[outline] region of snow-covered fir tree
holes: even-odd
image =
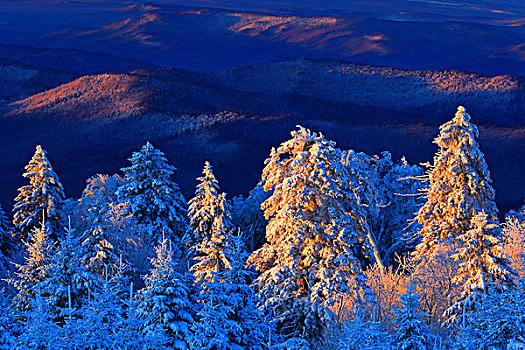
[[[460,333],[456,336],[456,341],[454,345],[455,349],[500,349],[517,350],[525,348],[525,286],[523,280],[519,280],[515,288],[509,288],[505,290],[499,288],[495,285],[491,288],[487,288],[489,292],[482,295],[478,301],[479,306],[478,309],[471,313],[464,312],[460,317],[460,322],[465,323],[465,326],[460,327]]]
[[[39,227],[42,221],[46,221],[53,236],[61,230],[64,218],[63,213],[63,205],[65,198],[63,187],[59,179],[47,157],[47,153],[38,145],[32,158],[26,168],[23,177],[29,180],[29,184],[18,189],[18,193],[13,208],[13,222],[15,227],[15,231],[22,240],[27,240],[27,238],[34,229]]]
[[[81,238],[82,250],[82,260],[85,266],[92,272],[96,273],[99,277],[103,277],[108,265],[110,272],[117,270],[120,263],[120,255],[113,242],[118,239],[114,235],[114,228],[108,217],[113,205],[117,200],[116,195],[110,192],[116,192],[119,186],[123,185],[126,182],[118,176],[97,175],[87,180],[87,185],[83,192],[82,196],[79,200],[79,207],[82,212],[81,215],[82,222],[80,226],[83,233]]]
[[[23,312],[23,317],[25,320],[22,325],[20,334],[17,338],[15,349],[20,350],[27,350],[31,349],[38,350],[61,350],[66,349],[63,339],[62,329],[53,321],[53,317],[49,311],[48,305],[46,299],[37,290],[34,297],[30,302],[30,306],[28,311]]]
[[[126,292],[126,286],[122,284],[125,279],[116,277],[110,277],[108,272],[106,279],[99,282],[100,286],[97,290],[91,293],[90,297],[79,310],[80,318],[78,319],[76,327],[79,331],[75,335],[74,343],[80,343],[84,349],[113,349],[117,348],[117,344],[122,344],[124,340],[121,337],[123,332],[119,327],[125,327],[127,315],[127,310],[124,298],[128,295]],[[133,335],[138,338],[142,336],[137,328],[137,334]],[[117,275],[121,275],[123,271],[117,271]]]
[[[204,244],[212,237],[212,226],[214,217],[218,214],[219,194],[219,185],[213,173],[212,165],[206,160],[202,172],[202,176],[197,178],[198,184],[195,191],[195,196],[188,201],[188,215],[189,221],[192,231],[187,243],[195,249]]]
[[[249,258],[249,262],[261,273],[254,283],[265,308],[272,316],[278,332],[288,337],[301,337],[311,340],[319,339],[324,329],[325,306],[331,304],[336,293],[350,293],[352,279],[360,292],[353,295],[369,295],[362,273],[363,261],[359,258],[371,252],[368,240],[365,214],[353,190],[352,176],[342,162],[342,152],[335,147],[335,143],[300,126],[297,131],[292,131],[292,139],[285,142],[278,148],[272,150],[263,172],[263,184],[265,191],[272,191],[271,195],[262,205],[266,217],[269,221],[266,230],[267,243]]]
[[[12,229],[6,214],[1,205],[0,206],[0,266],[4,271],[7,267],[7,261],[9,256],[13,253],[14,249],[14,243],[11,235]]]
[[[0,350],[9,350],[15,348],[17,327],[18,325],[15,317],[14,310],[11,305],[11,301],[3,288],[0,292]]]
[[[108,176],[99,174],[87,180],[87,185],[78,203],[79,230],[83,233],[81,237],[82,251],[82,260],[87,269],[103,279],[107,269],[111,276],[123,265],[129,267],[129,272],[146,274],[148,266],[147,257],[153,248],[149,246],[149,242],[143,242],[140,236],[141,228],[136,219],[130,212],[128,202],[120,203],[116,194],[117,189],[127,183],[124,179],[117,175]]]
[[[113,349],[120,350],[142,350],[146,349],[150,350],[170,350],[169,345],[169,340],[165,332],[162,328],[151,328],[146,335],[141,330],[145,322],[144,318],[141,317],[137,308],[138,306],[138,301],[131,296],[128,301],[124,301],[126,313],[126,318],[119,318],[116,323],[114,328],[116,331],[115,338],[119,340],[113,345]]]
[[[471,221],[472,228],[456,238],[461,244],[453,258],[460,263],[454,282],[461,284],[463,288],[461,296],[445,313],[448,322],[454,322],[458,319],[462,312],[475,310],[482,296],[487,293],[490,287],[496,285],[501,288],[513,283],[513,277],[515,273],[511,268],[508,260],[503,251],[503,237],[501,229],[497,221],[480,212],[473,217]]]
[[[60,241],[60,245],[56,252],[51,259],[48,271],[47,277],[38,283],[36,287],[47,300],[49,311],[53,316],[55,321],[62,325],[66,316],[67,312],[70,307],[77,309],[87,302],[91,293],[97,289],[97,282],[94,276],[85,269],[81,262],[79,249],[80,243],[73,229],[67,228],[64,236]]]
[[[391,349],[387,341],[387,337],[388,333],[385,330],[381,329],[381,322],[372,321],[364,321],[359,312],[356,312],[356,315],[354,319],[344,325],[337,341],[336,346],[338,350],[389,350]]]
[[[416,257],[420,259],[431,259],[436,247],[442,245],[455,246],[457,238],[474,227],[473,217],[481,213],[486,213],[488,220],[496,220],[497,209],[495,203],[495,193],[485,159],[476,140],[478,136],[478,128],[470,122],[471,117],[461,105],[453,119],[440,127],[440,134],[434,141],[439,147],[427,179],[429,188],[426,194],[426,202],[418,212],[416,219],[422,226],[420,231],[421,243],[417,246]]]
[[[213,273],[212,280],[205,280],[200,302],[199,320],[192,328],[194,335],[191,348],[202,350],[237,349],[262,350],[269,343],[272,332],[272,328],[266,323],[257,307],[257,298],[254,291],[247,283],[250,272],[244,269],[244,265],[247,255],[244,251],[244,244],[241,236],[230,237],[229,243],[226,249],[226,254],[231,264],[229,269]]]
[[[108,235],[108,231],[101,225],[96,225],[96,227],[87,230],[82,237],[81,248],[81,260],[86,269],[97,276],[102,277],[108,272],[113,275],[118,269],[121,263],[122,257],[122,253],[119,253],[111,242],[111,238]]]
[[[52,258],[55,253],[55,247],[48,235],[49,231],[47,223],[42,223],[40,228],[35,228],[31,235],[29,242],[25,242],[26,248],[24,255],[24,264],[14,264],[17,270],[16,274],[17,278],[11,279],[9,282],[14,286],[18,293],[14,300],[17,307],[22,310],[27,310],[30,306],[30,300],[35,296],[35,286],[49,277],[49,270],[51,266]]]
[[[186,202],[180,191],[178,185],[170,179],[176,169],[168,163],[164,153],[154,147],[148,141],[138,152],[134,152],[130,160],[132,166],[121,169],[124,173],[128,182],[121,186],[117,192],[120,202],[129,202],[131,213],[136,217],[139,223],[144,226],[143,238],[147,244],[153,245],[160,239],[163,234],[171,240],[178,241],[187,232],[186,207]]]
[[[156,248],[156,257],[152,259],[152,270],[145,278],[145,287],[141,293],[138,308],[138,315],[145,320],[141,331],[147,338],[158,333],[164,333],[167,338],[166,344],[172,349],[183,350],[189,349],[191,336],[190,327],[194,322],[192,314],[193,305],[190,304],[189,289],[183,276],[178,272],[172,245],[167,238],[163,238]]]
[[[210,232],[210,236],[198,245],[198,255],[193,259],[197,262],[191,267],[196,283],[201,283],[204,281],[212,281],[215,275],[231,268],[230,263],[225,253],[225,249],[229,243],[229,240],[233,232],[233,227],[231,223],[230,209],[224,193],[221,193],[218,197],[211,224]]]
[[[429,329],[423,321],[425,315],[418,311],[420,298],[416,291],[416,288],[411,279],[410,282],[406,287],[406,292],[399,295],[400,301],[397,309],[394,323],[395,327],[394,331],[390,336],[389,342],[393,348],[403,350],[427,350],[432,349],[435,342]]]
[[[237,345],[241,348],[252,350],[262,350],[265,344],[269,344],[273,337],[275,341],[274,331],[263,317],[262,311],[258,309],[258,305],[259,301],[253,289],[249,284],[253,272],[246,270],[245,265],[248,255],[245,250],[244,240],[241,235],[234,235],[228,241],[228,245],[226,248],[226,255],[230,263],[230,269],[225,270],[214,282],[220,283],[224,291],[223,294],[227,297],[225,306],[231,310],[231,314],[228,317],[237,323],[237,328],[229,336],[231,345]]]

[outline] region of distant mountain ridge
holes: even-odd
[[[175,114],[183,112],[201,113],[216,110],[249,110],[261,115],[275,115],[290,113],[307,116],[310,112],[295,101],[302,100],[305,107],[315,102],[319,109],[326,105],[326,114],[341,112],[340,118],[352,118],[351,113],[344,112],[356,106],[407,113],[401,119],[392,113],[388,116],[370,115],[371,120],[395,122],[419,121],[434,124],[442,122],[448,116],[442,116],[442,111],[464,104],[478,119],[493,125],[525,125],[525,79],[515,76],[487,76],[456,71],[412,71],[327,60],[301,59],[270,64],[247,66],[216,72],[195,72],[173,69],[138,70],[130,73],[85,76],[69,83],[13,103],[8,116],[26,115],[45,116],[62,119],[66,123],[75,120],[126,118],[144,114]]]

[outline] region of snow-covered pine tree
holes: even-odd
[[[34,298],[30,300],[30,304],[29,311],[25,311],[22,315],[26,321],[22,324],[22,328],[20,334],[17,338],[15,349],[20,350],[62,350],[66,348],[63,342],[62,329],[53,321],[53,317],[49,312],[46,299],[37,290]]]
[[[118,175],[98,175],[87,179],[87,185],[78,203],[79,229],[83,233],[81,237],[82,251],[82,260],[87,269],[101,278],[105,278],[106,269],[113,276],[120,267],[122,263],[129,268],[129,273],[138,267],[144,275],[149,264],[146,259],[147,254],[152,247],[145,247],[139,235],[141,228],[129,210],[129,203],[119,203],[116,193],[117,189],[127,182]]]
[[[201,246],[206,245],[207,241],[211,238],[212,232],[212,225],[214,217],[218,214],[219,190],[219,185],[213,173],[212,165],[206,160],[202,172],[202,176],[197,178],[198,184],[195,191],[195,196],[188,201],[188,211],[189,225],[193,228],[187,243],[194,249],[197,249]]]
[[[228,259],[231,263],[231,268],[217,272],[213,272],[212,280],[204,280],[200,303],[199,321],[193,325],[192,330],[194,337],[192,343],[192,348],[201,350],[236,349],[261,350],[265,348],[265,344],[269,344],[272,330],[266,323],[257,307],[257,299],[255,293],[247,283],[249,273],[243,266],[247,255],[244,251],[244,244],[241,236],[233,236],[228,241],[228,245],[225,250]]]
[[[0,350],[10,350],[15,348],[16,338],[15,334],[17,325],[18,325],[11,305],[11,301],[7,295],[4,288],[0,292]]]
[[[100,287],[90,295],[90,297],[79,310],[81,316],[77,322],[78,326],[81,331],[75,334],[76,338],[74,342],[82,344],[83,348],[88,349],[105,349],[109,350],[118,348],[117,344],[121,344],[125,341],[127,342],[131,339],[124,340],[120,337],[124,335],[121,327],[126,327],[126,321],[128,312],[124,298],[128,295],[124,284],[125,280],[122,269],[116,272],[117,277],[110,277],[108,271],[108,276],[103,280],[99,280]],[[137,331],[136,338],[142,338],[139,328]]]
[[[381,329],[381,322],[367,321],[363,320],[358,311],[356,313],[355,319],[345,324],[337,340],[337,350],[390,350],[391,348],[387,341],[387,336],[388,334],[385,330]]]
[[[29,184],[18,189],[18,193],[13,208],[14,215],[13,220],[15,231],[22,240],[27,240],[28,235],[45,220],[53,237],[61,230],[63,223],[63,205],[65,198],[63,188],[47,157],[47,153],[38,145],[32,158],[26,168],[23,177],[29,179]]]
[[[36,285],[48,278],[52,258],[55,253],[55,247],[48,235],[49,230],[46,223],[42,223],[40,228],[36,228],[31,235],[29,242],[24,242],[26,249],[24,256],[24,264],[14,264],[18,272],[14,272],[18,277],[9,281],[16,289],[18,293],[14,301],[18,309],[23,310],[27,310],[30,306],[30,300],[34,298]]]
[[[464,314],[465,322],[468,326],[459,328],[464,331],[457,336],[455,346],[456,349],[503,349],[516,350],[525,348],[525,286],[522,280],[518,280],[516,288],[510,288],[506,290],[498,289],[496,285],[491,288],[486,288],[490,291],[479,298],[479,308],[473,312]],[[486,284],[492,284],[490,281]]]
[[[124,302],[127,317],[118,319],[115,326],[116,331],[115,338],[119,340],[114,345],[113,349],[120,350],[154,350],[172,350],[167,344],[169,344],[169,340],[165,332],[162,328],[151,328],[146,335],[140,331],[143,328],[145,321],[139,314],[138,308],[138,301],[130,295],[130,298]]]
[[[190,269],[193,273],[195,281],[198,284],[207,281],[211,282],[216,274],[231,268],[230,263],[225,253],[226,248],[233,231],[233,226],[231,222],[230,209],[224,193],[218,196],[215,206],[209,234],[210,236],[198,245],[198,256],[193,259],[197,261]]]
[[[426,193],[426,202],[418,212],[416,219],[422,226],[419,233],[422,238],[421,243],[416,247],[415,257],[419,259],[431,259],[437,246],[455,246],[457,237],[465,233],[474,227],[473,219],[477,214],[486,213],[488,220],[496,220],[498,211],[495,202],[495,193],[485,159],[476,140],[478,136],[478,128],[470,122],[471,117],[466,111],[464,107],[460,106],[452,120],[440,126],[440,134],[434,141],[439,147],[427,179],[429,187]]]
[[[471,219],[471,229],[455,238],[460,242],[458,252],[452,256],[459,262],[459,268],[453,282],[463,285],[461,297],[445,312],[446,321],[454,323],[460,318],[462,312],[470,312],[476,309],[483,295],[489,292],[491,286],[502,288],[512,284],[515,273],[510,267],[510,263],[503,251],[503,237],[501,229],[497,221],[491,218],[481,211]]]
[[[188,229],[186,217],[186,202],[179,189],[178,185],[172,181],[171,177],[176,169],[169,164],[163,152],[153,147],[148,141],[138,152],[134,152],[130,160],[132,166],[121,169],[124,173],[128,182],[119,187],[117,193],[120,202],[129,202],[131,212],[144,227],[143,239],[148,244],[153,245],[164,235],[174,242],[178,242]]]
[[[91,293],[98,288],[97,282],[95,277],[85,269],[81,262],[79,249],[80,245],[78,238],[76,237],[73,229],[67,227],[66,233],[60,241],[60,245],[56,253],[51,259],[47,277],[38,283],[36,287],[47,300],[50,314],[54,316],[53,320],[63,325],[67,312],[69,308],[78,309],[87,302]]]
[[[411,279],[410,282],[406,287],[406,292],[399,295],[400,300],[399,305],[396,311],[396,315],[393,323],[396,327],[394,331],[390,336],[389,342],[393,348],[403,350],[429,350],[433,348],[434,341],[433,336],[423,320],[424,314],[418,311],[420,298],[416,291],[416,288]]]
[[[261,205],[266,217],[269,221],[266,230],[267,243],[249,257],[249,262],[261,273],[254,283],[265,308],[272,316],[278,332],[288,337],[298,336],[311,340],[320,338],[324,328],[325,306],[331,303],[335,294],[350,292],[350,281],[355,280],[362,293],[364,287],[363,262],[359,257],[369,253],[365,215],[353,191],[354,187],[348,168],[342,164],[342,152],[335,147],[335,143],[300,126],[297,131],[292,131],[292,138],[271,151],[270,158],[266,160],[262,181],[265,191],[271,191],[272,195]],[[356,295],[364,295],[356,291]]]
[[[99,277],[103,278],[107,272],[111,275],[115,274],[121,265],[122,255],[123,254],[118,252],[110,241],[112,239],[108,235],[108,231],[101,225],[97,225],[92,229],[88,229],[81,238],[81,260],[86,269]]]
[[[141,330],[147,338],[153,334],[164,333],[167,338],[166,344],[172,349],[183,350],[189,349],[189,343],[191,336],[190,327],[193,323],[192,310],[194,306],[189,303],[188,287],[182,274],[178,272],[173,250],[167,238],[163,238],[156,248],[156,257],[151,262],[153,267],[151,271],[145,278],[145,287],[141,293],[138,308],[138,315],[146,321]]]
[[[0,206],[0,243],[1,241],[0,248],[0,252],[5,258],[11,255],[14,249],[14,243],[11,235],[12,229],[7,216],[1,205]]]

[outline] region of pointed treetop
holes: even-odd
[[[453,245],[456,238],[469,230],[473,227],[472,217],[481,212],[485,212],[491,219],[497,219],[497,208],[495,202],[495,193],[487,164],[476,140],[478,133],[477,127],[470,122],[470,117],[461,106],[454,118],[440,127],[440,135],[433,141],[441,148],[434,157],[434,163],[427,178],[429,187],[426,193],[426,203],[419,210],[416,219],[422,226],[420,233],[423,242],[418,246],[416,255],[430,258],[438,244]]]
[[[15,226],[15,230],[23,240],[27,239],[27,235],[40,225],[43,220],[49,222],[53,235],[60,231],[63,219],[63,214],[62,210],[65,197],[63,188],[47,157],[47,153],[39,144],[32,158],[26,167],[23,177],[29,179],[29,184],[18,189],[19,195],[15,198],[13,222]]]

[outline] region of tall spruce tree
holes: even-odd
[[[350,281],[355,281],[360,292],[355,291],[355,295],[369,295],[362,272],[363,261],[359,258],[371,252],[367,234],[365,214],[355,194],[351,175],[348,168],[342,164],[343,153],[336,148],[334,143],[300,126],[297,131],[292,131],[292,139],[285,142],[278,148],[272,150],[263,172],[263,184],[265,191],[270,191],[271,195],[262,205],[265,216],[269,221],[266,230],[266,244],[249,258],[249,262],[261,273],[254,283],[267,311],[271,314],[279,332],[287,337],[297,336],[313,340],[320,337],[324,328],[325,306],[329,305],[337,293],[347,293],[351,291]]]
[[[210,236],[205,238],[198,246],[198,255],[193,259],[197,262],[191,267],[196,283],[201,283],[205,281],[211,282],[216,274],[231,268],[229,260],[225,253],[226,248],[229,243],[229,240],[233,232],[233,226],[231,222],[230,209],[224,193],[218,196],[217,202],[213,211],[213,216],[210,229]]]
[[[14,249],[14,243],[11,235],[12,229],[6,214],[3,209],[1,205],[0,206],[0,266],[3,266],[4,271],[7,267],[7,258],[13,253]]]
[[[61,230],[64,218],[63,210],[63,206],[65,198],[63,187],[59,179],[47,157],[47,153],[38,145],[32,158],[26,168],[23,177],[29,179],[29,184],[18,189],[18,194],[15,200],[13,211],[14,212],[13,221],[16,232],[22,240],[27,240],[28,235],[45,220],[48,224],[48,227],[53,237]]]
[[[22,310],[26,310],[30,308],[30,301],[35,297],[35,287],[40,283],[49,277],[49,270],[51,266],[52,258],[55,253],[55,247],[49,237],[49,230],[47,224],[43,222],[41,227],[34,230],[30,238],[29,242],[25,242],[26,248],[23,264],[14,264],[17,270],[15,273],[18,277],[9,281],[17,289],[18,293],[15,299],[15,305]]]
[[[218,214],[219,194],[219,185],[213,173],[212,167],[207,160],[203,166],[202,176],[197,178],[199,182],[195,191],[195,195],[188,203],[188,213],[189,223],[192,229],[192,232],[189,238],[189,245],[196,249],[201,245],[205,245],[212,235],[212,228],[214,217]]]
[[[462,292],[460,298],[444,313],[448,323],[460,320],[461,313],[473,311],[478,308],[482,298],[487,293],[492,293],[491,286],[499,289],[507,287],[513,283],[515,273],[511,268],[508,260],[503,251],[503,234],[497,221],[488,217],[484,212],[475,215],[471,220],[472,228],[456,238],[461,243],[457,253],[452,257],[460,263],[454,282],[462,285]]]
[[[60,245],[57,249],[57,251],[52,257],[49,266],[47,277],[38,283],[36,287],[47,300],[49,313],[53,315],[53,319],[61,325],[63,325],[68,312],[70,308],[78,309],[88,301],[91,293],[98,288],[96,278],[84,268],[81,262],[80,251],[80,243],[73,230],[68,228],[65,235],[60,241]]]
[[[204,280],[200,303],[200,319],[192,328],[194,333],[193,348],[198,349],[239,349],[262,350],[268,342],[272,329],[265,321],[262,314],[257,308],[258,300],[253,290],[248,284],[250,272],[244,268],[247,255],[244,250],[244,244],[241,236],[232,236],[228,241],[228,245],[225,249],[225,254],[230,264],[230,268],[219,272],[215,271],[211,280]]]
[[[429,186],[426,196],[426,202],[418,212],[416,219],[422,226],[419,233],[422,239],[416,250],[415,256],[420,259],[431,259],[436,247],[445,245],[454,247],[457,243],[457,238],[474,227],[473,219],[478,214],[483,213],[487,215],[488,220],[497,220],[497,210],[495,202],[495,193],[485,159],[476,140],[478,136],[478,128],[470,122],[471,118],[463,106],[459,106],[453,119],[440,127],[440,134],[434,141],[440,148],[434,158],[434,162],[427,179]]]
[[[138,315],[145,320],[141,330],[143,335],[149,337],[154,334],[163,333],[167,338],[166,345],[173,349],[182,350],[188,350],[191,336],[190,327],[193,322],[192,309],[195,305],[191,305],[188,293],[189,289],[182,274],[178,272],[173,249],[167,238],[163,238],[156,248],[156,257],[151,260],[153,268],[145,278],[145,287],[142,291],[138,308]]]
[[[15,349],[24,350],[34,349],[35,350],[61,350],[66,348],[63,339],[62,329],[53,321],[53,317],[49,311],[48,305],[46,300],[37,289],[34,299],[30,299],[30,307],[22,314],[25,320],[22,325],[21,333],[17,338]]]
[[[164,153],[154,147],[148,141],[138,152],[134,152],[130,160],[132,166],[121,169],[124,173],[128,182],[121,186],[117,192],[120,201],[129,202],[131,212],[144,227],[144,239],[148,244],[153,245],[161,238],[163,234],[171,240],[178,241],[188,231],[186,216],[186,202],[180,191],[178,185],[170,179],[176,169],[168,163]]]

